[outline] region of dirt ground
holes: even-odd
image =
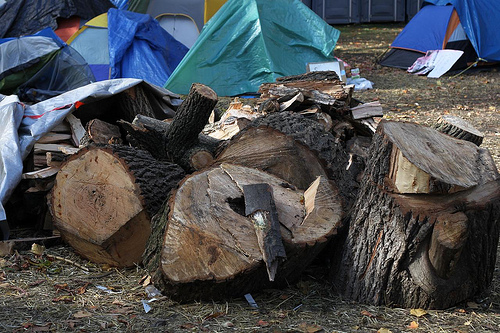
[[[377,307],[354,303],[339,297],[323,277],[321,267],[313,267],[305,273],[301,281],[283,290],[265,290],[252,294],[259,308],[253,308],[243,297],[221,302],[195,302],[187,304],[178,304],[165,297],[147,303],[151,309],[146,313],[142,300],[149,300],[142,280],[146,273],[143,268],[119,269],[94,265],[80,258],[67,246],[59,245],[47,248],[41,256],[24,251],[0,259],[0,332],[98,332],[356,332],[500,332],[500,271],[496,269],[490,293],[473,299],[443,311]],[[360,74],[374,83],[374,90],[355,92],[354,97],[365,102],[379,99],[385,111],[385,118],[432,124],[441,114],[454,114],[466,119],[485,135],[483,146],[489,149],[496,162],[500,167],[500,77],[497,70],[466,72],[457,76],[448,75],[437,80],[413,76],[402,70],[379,67],[375,59],[382,54],[404,25],[362,25],[339,27],[342,32],[335,54],[354,67],[360,68]]]

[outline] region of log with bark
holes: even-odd
[[[124,121],[119,121],[120,125],[128,132],[127,139],[132,146],[146,150],[152,154],[156,159],[164,161],[169,159],[167,148],[167,133],[171,125],[171,122],[159,120],[144,116],[138,115],[132,123]],[[222,141],[200,133],[196,142],[191,147],[185,146],[187,150],[178,161],[186,170],[198,170],[211,165],[214,161],[214,157],[221,142]]]
[[[249,292],[271,286],[280,286],[297,279],[301,272],[326,244],[328,239],[335,234],[341,223],[342,212],[337,191],[324,177],[320,177],[304,192],[275,176],[253,168],[223,163],[190,175],[184,179],[163,209],[153,219],[153,232],[148,242],[143,261],[151,274],[153,283],[166,294],[175,299],[185,301],[200,299],[217,299],[242,295]],[[247,187],[256,184],[264,184],[272,189],[272,203],[254,203]],[[272,267],[274,282],[270,282],[266,263]],[[280,241],[275,228],[273,223],[279,223]],[[274,221],[265,222],[260,219],[263,215]],[[268,229],[260,230],[261,222],[267,225]],[[285,251],[278,245],[281,240]]]
[[[56,227],[65,241],[84,257],[96,263],[104,263],[116,266],[130,266],[139,262],[147,240],[150,234],[150,217],[156,213],[170,192],[184,176],[183,170],[177,165],[166,162],[159,162],[147,152],[130,147],[119,145],[109,145],[105,146],[90,146],[83,149],[65,162],[58,174],[49,201],[49,207]]]
[[[500,182],[498,172],[488,151],[468,142],[453,138],[427,127],[411,123],[384,122],[380,124],[370,149],[370,155],[361,187],[350,221],[348,236],[340,251],[332,256],[337,264],[332,269],[332,281],[343,295],[354,300],[375,305],[391,305],[415,308],[446,308],[479,294],[487,289],[491,282],[495,265],[500,223]]]
[[[324,131],[324,127],[317,122],[306,118],[299,114],[291,112],[279,112],[257,119],[227,143],[226,147],[218,156],[216,161],[239,164],[257,168],[276,175],[302,190],[306,189],[319,175],[332,180],[339,189],[346,208],[350,206],[355,197],[358,184],[355,180],[357,176],[350,167],[348,154],[339,142],[329,133]]]
[[[161,160],[166,160],[177,163],[189,171],[197,170],[209,165],[213,162],[213,158],[212,153],[199,136],[206,124],[214,107],[217,102],[217,95],[213,90],[202,84],[197,83],[193,84],[187,97],[179,107],[173,119],[170,123],[164,123],[156,122],[149,117],[136,118],[132,124],[126,121],[119,122],[127,130],[129,139],[133,145],[149,151],[157,158]],[[209,147],[213,146],[215,140],[207,139]]]
[[[475,128],[469,123],[463,119],[459,117],[451,115],[444,115],[439,117],[437,122],[433,127],[439,131],[459,139],[466,140],[474,143],[478,146],[480,146],[485,135]]]

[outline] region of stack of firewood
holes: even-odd
[[[261,98],[255,107],[248,107],[236,100],[218,123],[206,126],[218,99],[213,89],[194,83],[189,94],[169,121],[157,119],[148,111],[112,121],[108,119],[85,120],[88,145],[61,164],[49,197],[49,206],[55,225],[64,239],[83,256],[98,263],[127,266],[142,262],[149,271],[156,286],[173,298],[181,300],[205,299],[238,296],[256,289],[286,285],[298,279],[305,268],[321,253],[329,259],[332,281],[344,296],[363,302],[418,307],[447,307],[485,290],[491,281],[500,229],[500,182],[498,172],[488,152],[473,144],[416,124],[381,121],[382,109],[379,103],[359,103],[352,96],[353,88],[343,84],[333,72],[318,72],[279,79],[261,86]]]

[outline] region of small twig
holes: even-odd
[[[62,257],[59,256],[46,254],[46,255],[49,259],[62,261],[68,263],[85,271],[89,273],[90,269],[75,262],[69,259]]]

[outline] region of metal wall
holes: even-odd
[[[406,17],[408,21],[415,16],[422,6],[424,0],[406,0]]]
[[[312,0],[308,1],[302,1],[308,6],[328,23],[333,24],[364,23],[369,22],[403,22],[415,15],[424,0]]]

